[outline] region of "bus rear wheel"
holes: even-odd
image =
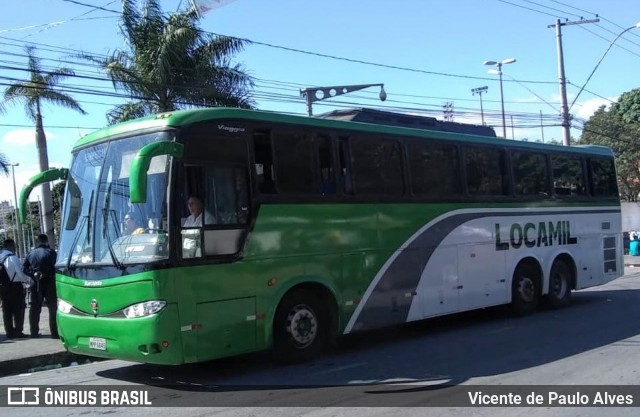
[[[556,260],[553,264],[551,269],[549,281],[549,291],[546,299],[546,303],[550,307],[556,309],[564,307],[570,304],[572,275],[571,268],[563,260]]]
[[[308,290],[300,289],[287,294],[277,308],[274,321],[274,352],[276,361],[282,363],[294,363],[308,360],[320,354],[326,345],[328,337],[329,321],[326,310],[317,296]]]
[[[522,263],[515,270],[512,283],[512,309],[515,315],[519,316],[523,316],[531,314],[537,309],[538,305],[540,292],[538,288],[538,274],[535,268],[530,264]]]

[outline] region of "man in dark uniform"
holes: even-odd
[[[13,239],[6,239],[0,252],[0,261],[5,272],[8,281],[5,286],[0,292],[0,296],[2,299],[2,310],[4,326],[7,338],[9,339],[26,337],[23,333],[24,318],[26,305],[25,300],[25,287],[31,283],[31,279],[26,275],[22,271],[19,258],[15,254],[16,250],[16,246]]]
[[[23,264],[23,271],[30,276],[31,276],[35,283],[31,286],[31,304],[29,313],[30,331],[32,338],[39,337],[39,323],[42,305],[45,299],[49,314],[49,321],[52,338],[59,338],[56,321],[57,299],[55,283],[55,272],[56,252],[48,245],[48,238],[46,234],[40,234],[37,239],[38,246],[28,254]]]

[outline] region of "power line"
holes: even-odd
[[[96,130],[101,129],[105,126],[96,127],[78,126],[73,126],[47,125],[46,128],[49,129],[77,129]],[[31,125],[15,124],[10,124],[0,123],[0,126],[7,127],[33,128],[35,126]]]
[[[85,79],[96,81],[106,82],[111,84],[111,80],[103,76],[82,75],[77,73],[74,75],[68,77],[72,78]],[[456,99],[437,97],[410,95],[394,94],[394,96],[402,97],[402,96],[426,98],[442,100],[442,99],[462,101],[471,101],[473,100],[462,98],[464,99]],[[295,91],[297,96],[298,88],[302,84],[288,83],[279,81],[261,80],[262,81],[267,81],[278,85],[293,86],[288,91]],[[5,69],[19,71],[29,71],[25,68],[14,66],[0,65],[0,68]],[[525,86],[519,81],[512,78],[514,82],[517,82],[526,88],[540,99],[544,101],[541,97]],[[26,58],[28,56],[21,54],[7,53],[8,55],[15,56],[21,56]],[[114,95],[107,93],[111,96],[116,96],[125,98],[129,96],[116,94]],[[406,102],[404,103],[411,104],[426,105],[423,103]],[[61,62],[74,63],[71,62],[58,59],[56,62]],[[99,68],[99,66],[95,66],[91,64],[88,66],[95,68]],[[295,103],[299,103],[300,101],[296,96]],[[489,102],[496,102],[498,101],[486,100]],[[198,86],[190,86],[193,88],[198,88]],[[42,58],[45,60],[51,60],[47,58]],[[527,104],[537,104],[535,103],[524,103]],[[14,81],[19,81],[16,79],[11,79]],[[103,88],[112,88],[106,86]],[[266,89],[271,87],[262,87]],[[291,102],[291,98],[287,99]],[[52,71],[55,72],[55,67]],[[512,103],[519,103],[517,102],[509,102]],[[14,64],[18,65],[20,64],[16,63]],[[284,89],[281,86],[280,89]]]
[[[611,40],[607,39],[606,37],[602,36],[587,28],[582,26],[579,26],[579,28],[586,31],[603,40],[610,44]],[[637,53],[628,49],[623,46],[616,44],[613,45],[628,52],[639,57],[640,57],[640,54]],[[640,44],[633,43],[635,44],[639,46],[640,46]]]
[[[409,104],[415,104],[421,107],[391,105],[387,106],[376,106],[397,109],[402,111],[415,112],[421,112],[431,114],[440,115],[440,105],[431,105],[423,103],[408,103]],[[63,91],[78,94],[87,94],[93,96],[111,97],[129,99],[143,99],[143,98],[115,93],[102,92],[98,92],[94,90],[76,87],[63,88]],[[271,101],[276,101],[294,103],[300,103],[296,90],[296,96],[289,96],[282,94],[275,95],[270,93],[256,95]],[[330,104],[325,102],[323,105],[334,107],[346,107],[361,106],[361,102],[348,102],[335,100]],[[538,114],[512,112],[512,116],[523,121],[528,120],[538,120]],[[456,112],[457,116],[465,116],[477,118],[479,114],[474,108],[473,111]],[[190,103],[174,101],[175,104],[180,104],[192,107],[208,107],[206,106],[194,106]],[[487,113],[488,117],[498,117],[498,113],[489,111]],[[546,115],[545,118],[551,120],[557,120],[557,115]],[[424,105],[434,107],[434,110],[425,109]],[[11,81],[16,80],[9,77],[0,77]],[[399,104],[407,104],[407,103],[398,101]],[[1,82],[0,85],[10,85]],[[38,88],[31,85],[29,88]],[[95,103],[100,104],[109,105],[106,103]],[[460,108],[460,110],[465,110],[465,108]]]
[[[579,15],[558,9],[529,0],[520,0],[528,3],[533,4],[539,7],[578,17],[583,20],[583,15]],[[514,3],[502,0],[497,0],[504,3],[517,7],[558,18],[569,20],[565,17],[550,14]],[[558,1],[554,2],[564,6],[590,14],[602,19],[617,27],[622,28],[622,26],[616,24],[602,17],[598,14],[574,7]],[[582,29],[610,43],[610,40],[584,27],[579,27]],[[600,24],[595,24],[601,29],[616,36],[618,34],[604,27]],[[615,45],[622,49],[639,57],[640,55],[620,45]],[[640,45],[627,39],[624,39],[635,45],[640,46]],[[636,34],[633,35],[640,36]]]
[[[75,4],[91,8],[95,10],[99,10],[104,11],[120,14],[120,12],[112,9],[108,9],[104,7],[92,5],[77,1],[73,0],[61,0],[61,1]],[[109,3],[108,4],[114,3],[113,2],[113,1]]]
[[[562,17],[531,8],[521,5],[504,0],[498,0],[498,1],[517,7],[535,12],[549,16],[557,18],[558,18]]]
[[[600,95],[591,91],[586,89],[587,88],[582,88],[582,90],[597,97],[598,97],[610,102],[610,103],[614,103],[616,102],[606,97]],[[566,83],[579,89],[581,88],[581,87],[569,81]]]
[[[335,59],[339,59],[347,61],[365,64],[418,72],[435,75],[458,77],[473,79],[479,79],[496,81],[492,78],[475,77],[445,73],[440,73],[393,66],[388,66],[384,64],[380,64],[366,61],[362,61],[343,58],[290,48],[259,42],[252,41],[248,39],[235,38],[254,44],[262,45],[291,51]],[[268,97],[275,101],[279,101],[286,100],[287,102],[298,103],[301,101],[285,95],[259,95],[263,93],[258,93],[255,97]],[[72,3],[84,6],[89,7],[93,10],[101,10],[121,15],[118,11],[71,0],[62,0]],[[523,83],[542,83],[555,84],[555,82],[526,81],[528,80],[519,81],[514,79],[512,81],[523,85]],[[109,97],[127,98],[131,98],[129,95],[113,94]],[[110,80],[103,78],[84,76],[97,81],[105,81],[109,82]],[[52,47],[65,51],[71,51],[78,52],[77,50],[62,48],[55,46]],[[199,29],[201,32],[219,36],[229,36],[203,31]],[[405,102],[406,104],[429,105],[431,104]],[[86,89],[81,93],[91,94]],[[456,99],[459,100],[471,100],[469,99]],[[506,3],[514,5],[513,3],[505,2]],[[540,99],[542,98],[534,93]],[[548,102],[547,104],[554,108]],[[99,56],[97,53],[95,56]],[[75,65],[81,65],[77,63]],[[542,101],[546,103],[543,99]]]
[[[565,6],[571,8],[581,11],[585,13],[590,14],[603,20],[619,28],[620,29],[625,29],[624,27],[604,17],[599,14],[575,7],[576,6],[569,5],[556,0],[549,0],[551,1]],[[637,33],[632,33],[633,37],[634,36],[640,37],[640,35],[636,34]]]
[[[258,78],[254,78],[255,81],[270,84],[280,85],[283,90],[294,91],[298,92],[299,88],[307,87],[307,85],[303,84],[273,80],[267,80]],[[394,97],[407,97],[431,99],[475,102],[475,100],[467,98],[457,98],[408,94],[393,93]],[[100,66],[92,63],[80,61],[70,61],[57,58],[50,58],[42,57],[42,61],[53,61],[57,63],[62,63],[85,66],[93,69],[100,70]],[[76,77],[90,79],[107,82],[111,84],[111,79],[104,77],[99,77],[88,75],[88,73],[76,70]],[[517,79],[510,77],[512,82],[516,82],[536,96],[538,99],[554,108],[551,104],[547,102]],[[22,54],[7,52],[0,52],[0,54],[25,58],[29,58],[26,54]],[[534,102],[504,101],[506,103],[532,105],[538,105],[538,103]],[[15,61],[4,61],[0,60],[0,63],[19,65],[23,64]],[[51,66],[43,65],[43,68],[48,69],[55,70],[58,66]],[[488,102],[498,103],[498,100],[485,100]],[[0,45],[9,45],[11,44],[0,42]],[[22,68],[13,68],[16,70],[25,70]]]
[[[82,17],[95,11],[96,10],[91,10],[86,12],[72,18],[67,21],[91,20],[98,19],[102,19],[113,18],[111,17],[106,17],[108,16],[102,17],[86,18],[82,18]],[[22,39],[24,39],[28,37],[35,35],[33,34],[38,34],[46,30],[50,29],[55,26],[51,26],[47,25],[47,26],[39,30],[38,32],[29,34]],[[107,5],[114,3],[118,0],[113,0],[106,4]],[[60,23],[66,23],[66,21],[64,21]]]
[[[565,11],[558,9],[532,1],[528,0],[521,0],[527,3],[533,4],[537,6],[551,10],[560,12],[561,13],[573,16],[582,19],[582,16]],[[560,16],[555,16],[558,17]]]
[[[360,64],[384,68],[424,74],[450,77],[468,79],[496,81],[492,78],[464,75],[431,71],[380,63],[337,56],[309,51],[262,42],[249,39],[226,35],[204,30],[198,28],[197,31],[203,33],[221,37],[239,40],[249,44],[258,45],[307,55],[336,60]],[[101,10],[107,11],[121,15],[121,12],[96,6],[91,5],[74,0],[61,0],[91,8],[97,8]],[[532,81],[529,80],[521,82],[545,84],[552,84],[555,82],[539,81]]]

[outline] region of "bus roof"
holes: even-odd
[[[188,110],[180,110],[152,115],[106,127],[85,136],[75,143],[74,148],[83,147],[94,142],[99,142],[110,137],[132,134],[139,131],[156,130],[172,127],[176,128],[194,123],[206,121],[227,119],[268,122],[335,129],[408,136],[437,139],[463,141],[472,143],[498,145],[511,147],[581,153],[612,156],[613,152],[610,148],[594,145],[583,145],[567,147],[553,144],[543,144],[535,142],[517,141],[501,138],[433,130],[410,128],[368,123],[337,120],[284,114],[275,112],[220,107]]]

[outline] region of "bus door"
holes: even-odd
[[[246,266],[241,262],[251,213],[246,134],[250,130],[235,122],[216,121],[191,126],[180,132],[180,139],[185,146],[175,191],[178,200],[175,205],[180,229],[180,241],[177,255],[184,267],[175,287],[181,292],[180,318],[183,326],[194,322],[200,327],[195,331],[198,360],[231,355],[254,349],[255,345],[256,321],[247,319],[256,315],[255,294],[251,294],[246,277]],[[182,343],[193,345],[194,340],[186,336]]]

